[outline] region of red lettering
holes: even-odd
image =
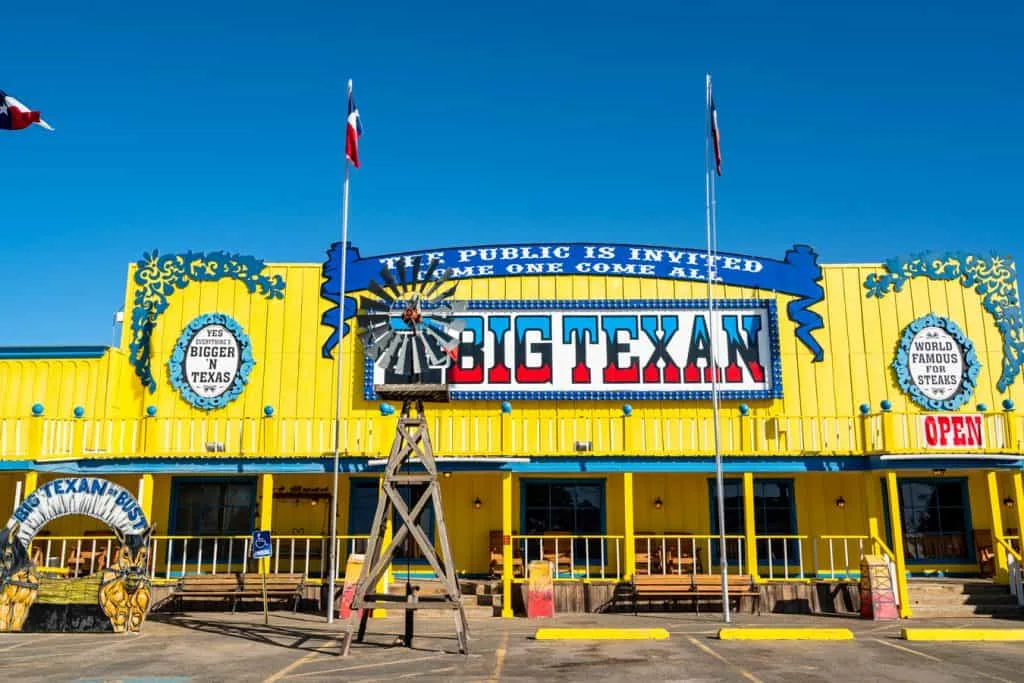
[[[491,368],[488,373],[489,382],[502,384],[509,383],[511,378],[511,373],[509,368],[505,365],[503,361],[499,361],[499,364]]]
[[[657,383],[660,379],[660,372],[658,367],[653,363],[645,366],[643,373],[645,382],[650,383]]]
[[[976,416],[969,416],[967,419],[967,431],[969,443],[975,446],[983,446],[982,425],[982,416],[978,415]]]
[[[948,437],[952,430],[952,426],[949,420],[943,417],[935,417],[938,423],[939,433],[939,438],[938,445],[944,446],[948,444]]]
[[[476,364],[469,368],[462,368],[461,360],[452,364],[449,369],[449,376],[448,380],[450,383],[465,384],[478,384],[483,383],[484,375],[484,370],[482,365]],[[463,358],[468,358],[472,361],[472,356],[463,356]]]
[[[590,369],[582,362],[573,367],[572,374],[572,381],[576,384],[589,384],[591,380],[591,376]]]
[[[964,421],[963,416],[958,415],[951,418],[951,426],[954,446],[963,446],[967,445],[965,437]]]
[[[678,384],[680,381],[680,373],[679,368],[676,364],[666,365],[663,371],[664,373],[664,379],[666,383],[673,383]]]
[[[630,365],[624,368],[620,368],[611,363],[603,369],[604,382],[615,383],[638,383],[640,378],[639,363],[637,359],[633,357]]]
[[[516,381],[522,383],[545,383],[551,381],[552,369],[550,365],[546,364],[537,368],[530,368],[524,365],[517,365],[516,370]]]
[[[926,416],[924,422],[926,444],[931,447],[934,447],[938,445],[938,432],[935,419],[931,416]]]

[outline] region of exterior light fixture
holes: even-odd
[[[481,499],[477,496],[473,501],[473,505],[474,509],[479,509],[482,507],[482,503]]]
[[[1009,496],[1007,496],[1003,501],[1004,506],[1008,508],[1013,508],[1015,503],[1013,498]]]
[[[945,468],[934,468],[932,471],[933,475],[937,476],[941,476],[945,474],[946,471]]]
[[[835,501],[835,503],[836,507],[840,509],[844,509],[846,504],[845,498],[843,496],[839,496]]]
[[[663,502],[661,498],[660,497],[656,497],[654,501],[654,507],[659,510],[663,508]]]
[[[444,472],[443,473],[443,477],[447,479],[451,478],[452,474],[450,471],[446,471]]]

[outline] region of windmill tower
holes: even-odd
[[[455,356],[464,322],[454,317],[465,310],[465,302],[452,301],[457,285],[451,279],[451,270],[437,274],[438,261],[432,259],[422,272],[422,257],[416,256],[407,264],[403,258],[396,264],[397,278],[386,266],[380,273],[384,286],[371,279],[367,287],[373,298],[361,297],[357,318],[366,355],[384,372],[384,384],[374,384],[378,398],[403,402],[395,436],[384,470],[382,489],[371,528],[366,557],[355,590],[342,647],[342,656],[349,655],[355,620],[359,614],[358,642],[364,638],[370,610],[377,608],[405,609],[405,646],[412,646],[414,615],[418,609],[452,609],[460,652],[468,655],[468,629],[443,512],[437,469],[423,404],[450,400],[443,373]],[[397,552],[410,537],[441,582],[444,594],[420,596],[407,574],[405,596],[373,592]],[[431,509],[436,526],[440,556],[421,524],[426,510]],[[399,488],[417,486],[418,500],[405,501]],[[385,526],[394,514],[394,538],[385,546]]]

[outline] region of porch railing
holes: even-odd
[[[333,450],[335,421],[321,417],[178,418],[174,417],[76,418],[46,416],[0,417],[0,455],[1,459],[188,455],[236,457],[254,455],[319,456]],[[628,419],[600,414],[570,419],[548,416],[434,414],[430,425],[436,451],[451,456],[472,456],[528,454],[575,455],[578,442],[589,442],[591,455],[634,453],[655,456],[714,454],[714,428],[710,416],[666,416],[636,412]],[[721,429],[721,449],[736,454],[862,454],[886,451],[920,452],[923,446],[921,414],[876,413],[865,416],[772,416],[724,414]],[[348,456],[385,456],[393,431],[393,418],[372,414],[354,414],[341,421],[342,437]],[[1024,415],[1007,412],[992,412],[984,414],[984,453],[1016,453],[1024,430]]]
[[[720,543],[720,535],[675,535],[641,534],[635,536],[636,558],[636,572],[643,575],[660,574],[685,574],[700,573],[713,574],[719,561],[718,547]],[[725,556],[731,573],[740,574],[748,573],[744,555],[744,537],[740,535],[726,535]]]
[[[861,557],[871,549],[870,537],[866,535],[818,535],[813,540],[813,552],[814,572],[816,577],[832,580],[855,580],[860,578],[860,565]]]
[[[512,534],[511,539],[514,557],[522,559],[522,577],[514,576],[514,581],[526,581],[530,575],[530,561],[551,561],[554,571],[552,577],[554,581],[580,580],[591,581],[618,581],[622,579],[624,571],[623,545],[624,537],[620,535],[533,534]]]
[[[172,580],[188,575],[256,571],[256,561],[249,558],[250,536],[207,536],[165,535],[152,537],[149,551],[148,572],[153,580]],[[120,545],[114,536],[55,536],[34,538],[30,552],[43,572],[77,575],[91,574],[113,565]],[[325,569],[330,537],[302,535],[282,535],[273,537],[273,555],[270,561],[270,573],[302,573],[314,581],[329,578]],[[342,579],[348,555],[364,551],[368,535],[345,535],[338,537],[336,577]]]

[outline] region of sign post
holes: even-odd
[[[252,532],[252,550],[251,555],[253,559],[260,560],[265,558],[269,559],[272,555],[271,531],[257,530]],[[262,595],[265,621],[265,625],[269,625],[268,597],[267,596],[267,572],[260,570],[262,582]]]

